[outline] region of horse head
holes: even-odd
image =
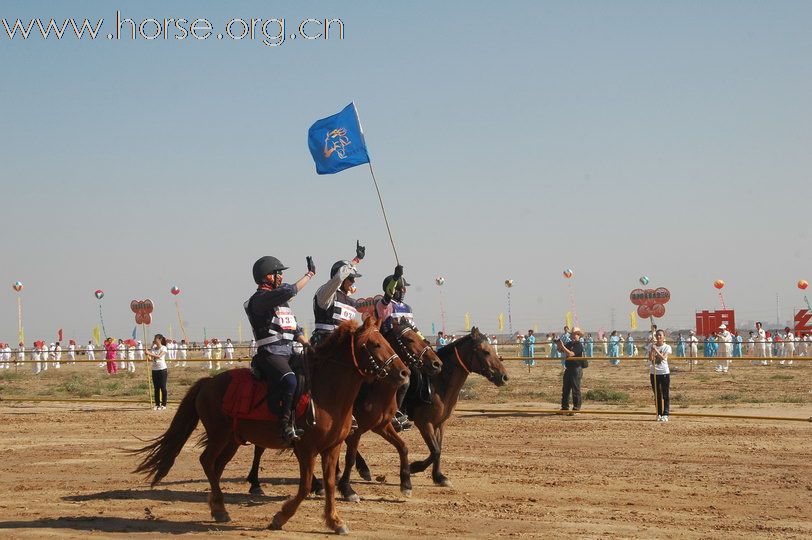
[[[413,324],[406,317],[402,317],[398,320],[394,320],[390,330],[384,336],[401,357],[405,359],[410,369],[419,369],[430,376],[440,373],[442,366],[442,362],[427,340],[421,335]]]
[[[380,332],[380,322],[373,315],[365,319],[362,325],[358,326],[352,333],[351,352],[353,361],[358,371],[370,382],[375,379],[385,381],[395,386],[399,386],[409,380],[410,373],[407,367]]]
[[[457,360],[464,369],[481,375],[497,386],[502,386],[506,384],[509,378],[502,360],[496,353],[485,335],[481,333],[477,327],[473,327],[468,336],[458,341],[457,348],[465,349],[464,354],[467,366],[455,349]]]

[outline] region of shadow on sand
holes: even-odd
[[[98,531],[110,533],[142,532],[165,533],[216,532],[221,531],[243,531],[252,530],[244,527],[224,524],[195,522],[171,521],[156,519],[137,519],[114,517],[90,516],[68,516],[56,518],[44,518],[27,521],[0,521],[0,530],[21,529],[67,529],[81,531]]]

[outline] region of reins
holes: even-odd
[[[466,367],[464,363],[462,361],[458,352],[458,348],[454,346],[454,351],[456,359],[458,363],[466,373],[466,374],[470,374],[471,373],[470,369]]]

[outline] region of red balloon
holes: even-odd
[[[725,285],[725,283],[723,280],[719,279],[719,280],[714,281],[714,287],[721,290]]]
[[[807,281],[802,279],[798,281],[797,286],[799,289],[803,290],[807,289],[808,285],[809,285]]]
[[[177,286],[173,286],[170,291],[172,295],[177,295],[181,292],[180,290]]]

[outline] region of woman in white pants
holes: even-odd
[[[795,354],[796,348],[795,340],[795,336],[789,327],[786,327],[785,329],[783,353],[785,358],[789,358],[786,360],[786,364],[791,365],[793,362],[792,358]],[[780,363],[784,363],[783,359]]]
[[[127,368],[128,372],[133,373],[136,371],[135,364],[135,356],[137,344],[135,345],[130,344],[127,349]]]

